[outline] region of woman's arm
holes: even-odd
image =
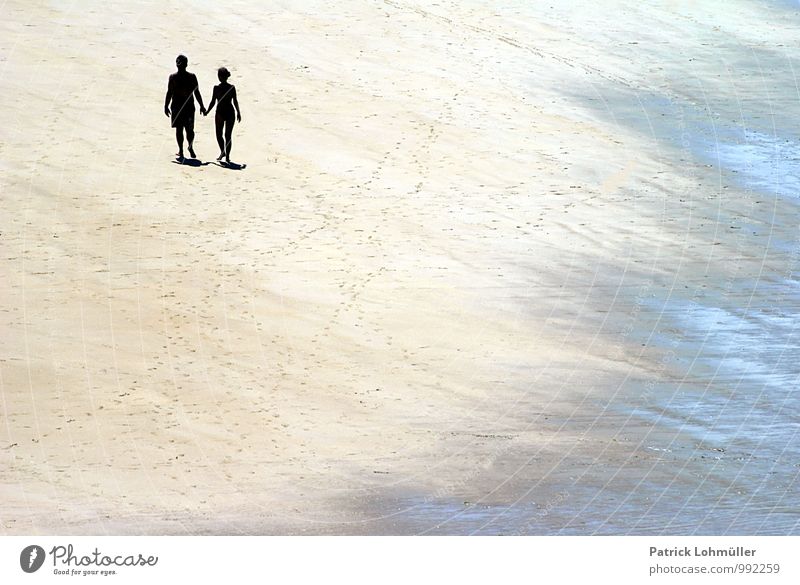
[[[217,90],[216,86],[215,86],[212,92],[212,98],[211,102],[203,115],[207,115],[213,108],[217,100]]]
[[[236,110],[237,116],[237,121],[241,123],[241,116],[235,87],[234,86],[232,90],[233,92],[232,100]]]

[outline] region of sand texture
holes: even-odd
[[[792,337],[763,359],[766,374],[781,375],[771,395],[751,370],[720,369],[720,361],[761,343],[712,337],[732,316],[798,305],[787,284],[796,258],[796,200],[772,189],[760,194],[703,145],[721,143],[715,120],[741,130],[744,111],[764,123],[789,104],[786,45],[797,44],[798,30],[740,0],[721,19],[711,3],[595,2],[579,11],[537,3],[362,1],[181,4],[182,10],[159,3],[3,3],[0,9],[0,275],[0,534],[529,534],[798,532],[797,440],[779,418],[749,418],[765,401],[786,409]],[[226,65],[239,95],[243,122],[235,127],[232,157],[240,170],[219,167],[212,118],[197,118],[197,165],[176,164],[174,135],[161,108],[176,54],[186,53],[208,104],[217,66]],[[771,26],[750,27],[757,14]]]

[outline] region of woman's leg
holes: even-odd
[[[226,160],[228,162],[230,162],[230,156],[232,144],[232,132],[235,121],[235,119],[232,114],[226,122],[225,130]]]
[[[225,154],[226,150],[225,147],[225,143],[223,139],[223,132],[224,118],[220,116],[215,116],[216,137],[220,150],[220,154],[216,160],[221,160]]]

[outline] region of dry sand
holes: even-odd
[[[653,146],[646,134],[615,121],[613,103],[593,110],[580,104],[599,85],[658,87],[652,63],[637,57],[627,41],[650,42],[663,61],[681,67],[671,52],[687,30],[677,26],[638,32],[642,15],[632,2],[615,13],[584,11],[583,20],[563,21],[542,7],[538,16],[523,18],[476,3],[445,2],[423,10],[418,3],[380,2],[181,3],[181,10],[154,3],[3,4],[0,13],[2,173],[0,352],[0,531],[7,534],[422,533],[439,523],[416,513],[433,501],[469,506],[520,506],[515,531],[546,534],[577,520],[591,502],[566,485],[571,481],[599,491],[615,477],[619,491],[676,464],[642,442],[670,437],[631,424],[607,405],[668,379],[663,349],[641,341],[656,325],[644,318],[641,300],[659,289],[703,281],[733,249],[714,221],[721,209],[737,214],[737,198],[696,196],[697,182],[677,155]],[[173,164],[174,139],[162,106],[167,77],[179,52],[187,54],[208,104],[217,66],[228,66],[239,93],[244,123],[235,127],[232,159],[247,166],[237,171],[216,166],[212,119],[198,116],[196,148],[202,167]],[[666,23],[673,17],[667,5],[639,9]]]

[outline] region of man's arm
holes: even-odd
[[[165,116],[170,116],[169,104],[172,98],[173,92],[173,87],[172,78],[171,76],[168,83],[168,87],[165,98],[164,110]]]
[[[196,76],[194,76],[195,86],[194,95],[198,102],[200,106],[201,113],[204,113],[206,111],[204,107],[203,100],[199,90],[199,83],[198,85]]]

